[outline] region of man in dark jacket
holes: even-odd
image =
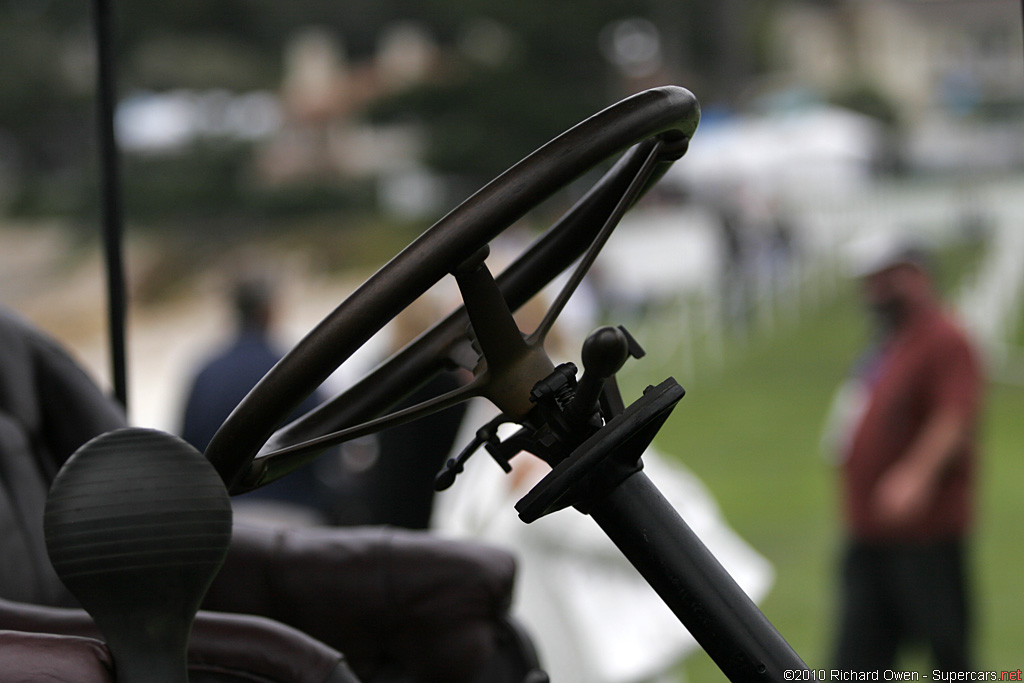
[[[182,423],[181,437],[203,452],[216,432],[233,410],[256,384],[284,356],[270,337],[274,315],[274,296],[270,283],[264,278],[248,278],[238,281],[232,294],[236,323],[236,335],[226,346],[215,353],[197,372],[187,396]],[[270,501],[279,506],[278,514],[287,511],[312,514],[311,521],[325,522],[335,504],[330,489],[317,474],[325,463],[315,462],[269,485],[251,493],[236,497],[236,501]],[[319,403],[315,395],[308,398],[297,411],[296,416],[314,408]]]

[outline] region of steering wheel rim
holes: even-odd
[[[682,87],[664,86],[633,95],[583,121],[523,159],[450,212],[375,273],[306,335],[254,388],[233,411],[211,441],[206,453],[233,494],[258,486],[261,478],[249,471],[267,440],[288,441],[274,433],[305,397],[311,394],[330,374],[415,299],[545,199],[612,156],[656,137],[671,144],[664,168],[681,155],[699,120],[699,107],[694,96]],[[375,372],[394,375],[394,367],[426,355],[442,355],[460,321],[458,311],[426,333]],[[561,236],[582,223],[593,213],[598,186],[614,184],[644,151],[626,155],[564,219],[550,229],[542,240],[557,245]],[[529,278],[512,267],[498,281],[505,297],[534,288],[521,281]],[[365,379],[362,394],[355,387],[339,397],[366,419],[358,404],[367,396]],[[308,432],[319,420],[306,418],[300,430],[288,425],[281,433]],[[576,253],[557,272],[576,259]],[[379,396],[369,403],[382,403]]]

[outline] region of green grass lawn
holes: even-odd
[[[819,442],[824,418],[833,394],[867,333],[855,295],[849,287],[830,303],[804,315],[798,323],[772,336],[726,350],[727,362],[718,374],[701,376],[690,386],[677,368],[648,359],[635,364],[626,386],[653,383],[671,373],[689,390],[658,438],[660,449],[679,458],[710,487],[730,524],[774,565],[777,581],[761,608],[812,668],[827,667],[832,634],[835,563],[839,538],[836,481],[832,467],[823,459]],[[1024,388],[991,383],[985,419],[980,522],[974,547],[979,668],[1015,670],[1024,664],[1024,592],[1020,572],[1024,546],[1017,538],[1024,523],[1024,499],[1020,491],[1024,468]],[[690,681],[726,680],[702,652],[690,658],[683,669]],[[956,250],[944,255],[948,282],[977,262],[977,250]],[[926,660],[910,657],[904,665],[929,671]]]

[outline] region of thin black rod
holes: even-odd
[[[482,375],[464,386],[408,407],[348,428],[271,450],[253,461],[248,477],[232,493],[239,493],[259,487],[276,480],[318,457],[326,448],[416,420],[449,408],[481,395],[488,382],[488,376]]]
[[[543,319],[531,336],[531,341],[538,339],[544,340],[571,296],[579,286],[617,225],[647,187],[654,171],[663,145],[659,139],[653,146],[644,163],[611,212],[586,253],[546,313]]]
[[[126,326],[125,280],[122,253],[123,222],[118,152],[114,126],[116,99],[116,72],[112,0],[93,0],[94,23],[97,57],[97,112],[101,170],[103,239],[107,274],[108,312],[111,364],[114,394],[119,403],[127,409]]]

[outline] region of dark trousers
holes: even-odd
[[[860,671],[875,671],[895,668],[897,654],[903,645],[922,644],[928,647],[936,667],[944,671],[971,671],[968,649],[969,634],[968,591],[965,564],[965,543],[961,539],[924,544],[875,544],[853,540],[846,549],[841,576],[839,630],[834,661],[835,669]]]

